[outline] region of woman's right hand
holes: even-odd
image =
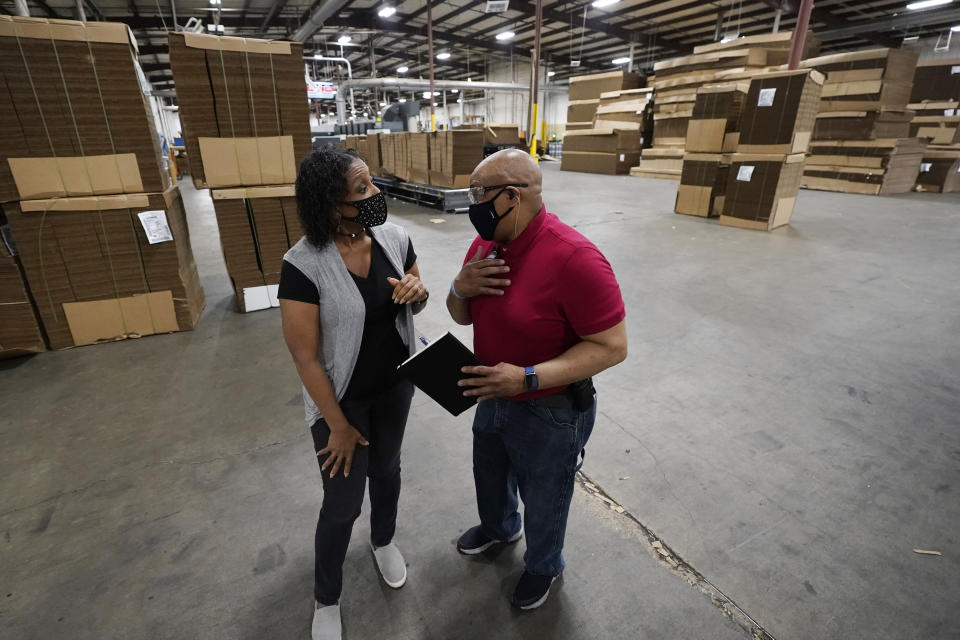
[[[329,477],[333,478],[342,466],[345,479],[349,476],[356,445],[368,446],[369,444],[362,434],[351,425],[347,425],[338,429],[330,428],[330,435],[326,447],[316,453],[318,457],[326,454],[330,454],[321,467],[321,473],[332,466]]]

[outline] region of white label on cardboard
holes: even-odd
[[[161,210],[153,210],[137,213],[146,234],[147,240],[149,244],[173,241],[174,239],[167,222],[165,211]]]
[[[932,167],[932,163],[921,163],[920,171],[922,173],[931,171]]]
[[[960,74],[960,65],[956,66],[952,66],[951,69],[951,75],[955,75]]]
[[[625,162],[625,154],[620,154],[619,159],[620,162]]]
[[[279,307],[279,301],[278,296],[279,284],[273,285],[267,285],[267,293],[269,302],[271,307],[275,308]]]
[[[740,165],[737,175],[737,180],[740,181],[750,182],[751,181],[755,166],[747,165]]]
[[[247,313],[270,308],[271,304],[267,286],[261,286],[244,288],[242,292],[244,299],[244,308]]]
[[[757,107],[769,107],[773,106],[776,92],[776,88],[760,89]]]

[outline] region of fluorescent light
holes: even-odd
[[[212,6],[217,6],[222,4],[222,0],[209,0],[209,4]]]
[[[951,26],[951,31],[954,32],[960,32],[960,25],[956,25],[952,27]]]
[[[628,57],[619,57],[612,60],[612,64],[617,65],[621,65],[630,62],[630,58]]]
[[[467,80],[467,82],[473,82],[473,81],[472,77],[468,77]]]
[[[908,36],[903,38],[903,42],[910,41],[915,41],[919,39],[919,36],[915,35],[913,36]]]
[[[496,40],[503,41],[512,39],[515,37],[515,33],[512,31],[505,31],[495,35]]]
[[[404,103],[406,102],[406,98],[401,97],[398,101],[400,103]]]
[[[457,101],[458,104],[462,104],[463,103],[463,99],[461,98],[460,97]]]
[[[552,77],[556,75],[556,72],[554,71],[548,71],[547,74],[548,77]]]
[[[617,4],[620,0],[595,0],[592,4],[593,7],[598,8],[602,8]]]
[[[911,3],[906,5],[906,9],[911,10],[917,10],[949,4],[954,0],[922,0],[918,2]]]
[[[422,97],[426,99],[431,97],[431,92],[427,91],[425,91],[424,93],[423,91]]]
[[[216,30],[216,25],[207,23],[209,24],[206,25],[207,30],[212,32]]]
[[[450,58],[451,54],[448,52],[441,52],[436,55],[436,58],[440,60],[446,60]]]
[[[459,89],[452,89],[451,92],[455,94],[459,93]]]
[[[385,102],[380,102],[380,106],[383,107],[385,107],[387,103]]]
[[[408,68],[407,66],[401,66],[397,68],[397,72],[403,74],[403,73],[407,73],[409,69]]]
[[[396,8],[391,6],[385,6],[378,11],[378,15],[381,17],[386,18],[393,16],[396,12]]]
[[[343,35],[338,38],[337,43],[342,45],[351,42],[352,38],[348,35]]]
[[[224,33],[224,25],[220,24],[218,24],[217,27],[217,31],[220,33]]]

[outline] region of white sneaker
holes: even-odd
[[[399,589],[405,584],[407,573],[404,558],[395,544],[392,542],[386,546],[377,548],[371,542],[371,548],[373,551],[378,568],[383,578],[387,585],[395,589]]]
[[[339,605],[329,605],[315,610],[312,625],[312,640],[342,640],[342,631]]]

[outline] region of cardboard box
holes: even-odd
[[[430,142],[430,166],[428,183],[434,186],[449,188],[466,188],[474,168],[484,159],[484,132],[480,130],[457,129],[448,131],[441,131],[428,134]]]
[[[801,61],[800,68],[816,69],[826,76],[819,111],[878,111],[882,109],[892,109],[903,110],[910,100],[912,84],[917,61],[917,53],[908,49],[891,49],[881,48],[854,52],[828,55]]]
[[[702,153],[729,153],[735,151],[739,140],[740,120],[749,87],[747,83],[705,86],[699,89],[691,118],[688,123],[685,147],[687,151]]]
[[[572,101],[568,104],[567,117],[567,122],[581,122],[592,121],[600,104],[600,98],[595,99]]]
[[[800,70],[761,74],[751,81],[742,116],[737,149],[739,153],[761,153],[785,155],[806,152],[811,139],[817,113],[817,107],[823,83],[823,76],[814,70]]]
[[[929,100],[960,100],[960,58],[956,57],[948,59],[932,59],[919,61],[916,66],[910,100],[911,104]]]
[[[564,155],[569,152],[587,152],[616,153],[640,150],[640,137],[637,131],[622,130],[590,129],[589,130],[573,131],[567,132],[564,138]]]
[[[569,101],[598,99],[602,93],[640,88],[644,86],[644,79],[638,75],[630,72],[620,71],[613,71],[604,73],[574,76],[569,79]]]
[[[295,173],[299,163],[312,149],[309,121],[309,110],[303,77],[303,46],[299,43],[213,36],[181,32],[168,34],[171,66],[176,84],[185,144],[193,162],[192,178],[198,189],[210,186],[204,171],[222,161],[220,157],[203,158],[200,138],[250,139],[265,138],[288,138],[292,144],[292,163],[285,160],[284,171],[288,163]],[[207,153],[220,153],[221,148]]]
[[[638,177],[652,177],[657,178],[680,179],[683,165],[684,150],[680,148],[664,148],[654,147],[643,150],[638,166],[632,167],[630,175]]]
[[[136,41],[126,26],[119,23],[91,22],[0,16],[0,137],[0,203],[34,197],[35,182],[21,194],[11,172],[10,159],[54,159],[76,169],[84,156],[92,164],[92,183],[81,163],[79,173],[66,168],[64,177],[71,186],[64,194],[83,193],[84,189],[77,190],[77,180],[88,183],[86,191],[101,193],[122,193],[138,180],[142,191],[162,192],[169,184],[149,101],[143,92],[136,60]],[[106,173],[118,169],[97,161],[106,157],[125,159],[119,162],[121,178],[106,179]],[[29,168],[28,172],[57,173],[56,165]],[[126,164],[132,155],[133,165]]]
[[[51,348],[57,349],[195,327],[204,306],[204,297],[192,253],[185,213],[178,189],[174,186],[162,194],[114,195],[27,201],[3,205],[18,244],[19,253]]]
[[[485,146],[504,148],[513,147],[521,147],[526,144],[524,138],[519,134],[519,124],[488,124],[484,129],[485,135],[484,142]]]
[[[278,306],[275,288],[278,284],[284,253],[303,236],[303,228],[298,218],[294,185],[214,190],[212,194],[226,267],[237,297],[238,308],[242,313]]]
[[[737,153],[732,155],[720,224],[758,230],[770,230],[788,224],[792,215],[803,172],[805,154],[747,154]]]
[[[731,159],[731,155],[686,153],[683,159],[682,170],[675,205],[675,213],[707,217],[719,216],[723,208],[724,198],[726,190]]]
[[[946,193],[960,191],[960,146],[951,148],[947,147],[931,147],[924,153],[917,181],[917,190]]]
[[[813,140],[833,140],[856,139],[864,140],[873,139],[909,137],[910,133],[910,125],[915,113],[908,110],[883,110],[877,111],[843,112],[825,112],[817,115],[813,136]]]
[[[618,153],[583,152],[569,151],[565,149],[561,161],[561,170],[613,175],[625,175],[629,173],[631,167],[638,163],[640,156],[640,151],[629,151]]]
[[[4,218],[0,213],[0,359],[42,352],[46,349],[42,333],[28,289],[19,264],[14,254],[12,238]]]
[[[802,184],[804,188],[871,195],[886,195],[910,192],[916,183],[926,148],[926,141],[915,138],[862,141],[849,140],[845,141],[817,142],[812,145],[810,157],[805,168]]]

